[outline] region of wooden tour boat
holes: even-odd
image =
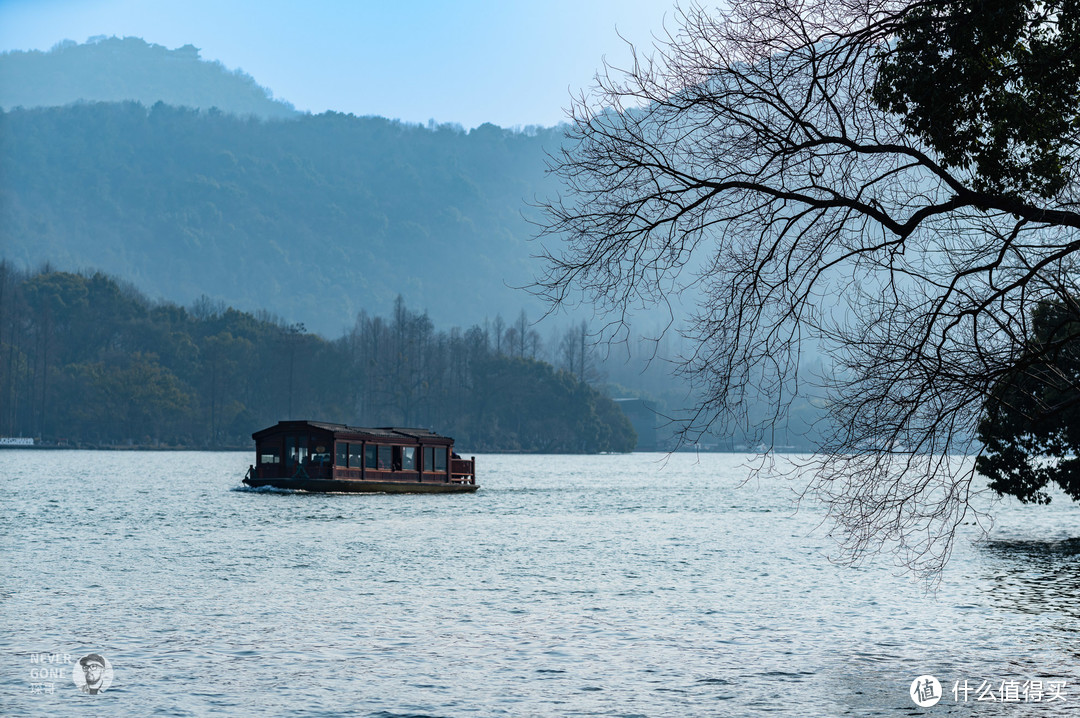
[[[252,436],[256,443],[256,464],[250,466],[242,482],[250,486],[321,492],[458,493],[476,491],[475,458],[462,459],[453,452],[453,439],[423,429],[405,428],[366,428],[314,421],[283,421],[274,426],[255,432]]]

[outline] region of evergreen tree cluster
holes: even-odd
[[[985,447],[976,459],[975,468],[990,480],[989,486],[1001,496],[1010,495],[1025,503],[1049,504],[1052,499],[1046,488],[1053,483],[1074,500],[1080,501],[1080,423],[1077,411],[1080,406],[1080,305],[1076,297],[1067,296],[1058,300],[1040,302],[1032,312],[1029,337],[1022,351],[1016,356],[1013,368],[999,379],[984,402],[978,437]]]
[[[468,451],[578,452],[631,451],[636,440],[632,426],[614,402],[567,371],[530,357],[523,342],[517,355],[504,335],[495,343],[490,330],[478,326],[439,332],[426,314],[410,311],[399,296],[389,318],[361,313],[351,331],[332,341],[264,312],[246,313],[202,297],[189,308],[149,300],[137,290],[101,273],[22,272],[0,261],[0,436],[31,436],[60,445],[214,447],[249,445],[251,432],[287,418],[303,418],[370,426],[417,426],[451,435]]]

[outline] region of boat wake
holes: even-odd
[[[247,485],[241,484],[230,488],[230,491],[238,492],[264,494],[295,494],[308,493],[300,490],[280,488],[271,486],[252,487]]]

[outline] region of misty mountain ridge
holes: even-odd
[[[0,109],[62,106],[77,102],[109,102],[134,101],[150,107],[157,102],[206,110],[213,108],[241,116],[251,115],[265,119],[285,119],[299,115],[292,105],[274,97],[271,91],[240,70],[228,70],[220,62],[201,60],[199,49],[189,44],[173,50],[134,37],[96,36],[81,45],[66,39],[47,51],[13,51],[0,54]]]
[[[501,312],[511,318],[523,307],[538,317],[541,304],[526,292],[512,289],[530,283],[535,268],[528,200],[552,192],[545,174],[545,146],[557,147],[563,137],[558,130],[517,133],[486,124],[469,132],[447,126],[431,129],[383,119],[328,113],[272,122],[157,104],[150,108],[134,103],[90,103],[48,108],[14,110],[0,114],[0,255],[28,269],[46,262],[65,269],[99,269],[124,278],[152,295],[187,304],[203,294],[245,310],[266,309],[333,337],[352,324],[360,310],[387,314],[399,293],[413,306],[427,308],[440,325],[469,325]]]
[[[487,123],[467,132],[458,125],[414,125],[393,120],[328,112],[318,115],[292,112],[276,121],[220,99],[209,104],[222,111],[197,110],[205,101],[152,101],[98,102],[90,87],[73,103],[33,108],[29,102],[0,113],[0,257],[29,272],[45,265],[71,271],[100,270],[123,279],[153,298],[185,304],[206,301],[251,312],[268,312],[332,338],[351,328],[360,313],[390,315],[399,295],[442,327],[497,326],[496,317],[512,320],[523,310],[537,320],[548,307],[524,290],[537,272],[537,202],[558,192],[557,181],[546,173],[548,153],[557,153],[565,140],[563,128],[506,130]],[[284,106],[247,76],[201,60],[192,46],[170,51],[135,38],[111,38],[80,46],[63,44],[49,53],[0,54],[0,91],[27,84],[44,70],[34,66],[70,52],[107,49],[150,72],[163,56],[205,72],[186,76],[233,88],[237,96],[255,94],[278,111]],[[686,391],[650,359],[655,344],[630,338],[634,361],[603,362],[610,381],[654,396],[671,392],[672,407]],[[662,308],[635,312],[633,335],[655,337],[674,319]],[[556,361],[561,341],[548,322],[539,331]],[[555,322],[594,319],[587,305]],[[662,346],[658,356],[674,356],[679,349]],[[148,84],[168,85],[164,73]],[[14,82],[3,79],[10,72],[23,73]]]
[[[174,50],[136,38],[97,37],[80,46],[67,40],[46,51],[0,53],[0,191],[0,255],[28,269],[46,263],[73,270],[98,269],[123,277],[151,295],[187,304],[203,294],[240,308],[268,310],[331,336],[350,326],[359,311],[388,312],[397,294],[430,311],[441,323],[465,325],[502,311],[510,317],[526,306],[535,317],[541,310],[536,299],[509,287],[527,285],[533,277],[527,202],[545,194],[545,146],[558,149],[562,131],[532,128],[520,133],[486,125],[466,133],[459,125],[414,125],[375,117],[298,113],[245,74],[202,59],[191,44]]]

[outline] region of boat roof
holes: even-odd
[[[452,443],[453,439],[422,428],[404,427],[360,427],[337,423],[308,420],[279,421],[276,425],[252,433],[253,440],[266,435],[313,428],[337,434],[344,434],[361,438],[382,439],[391,441]]]

